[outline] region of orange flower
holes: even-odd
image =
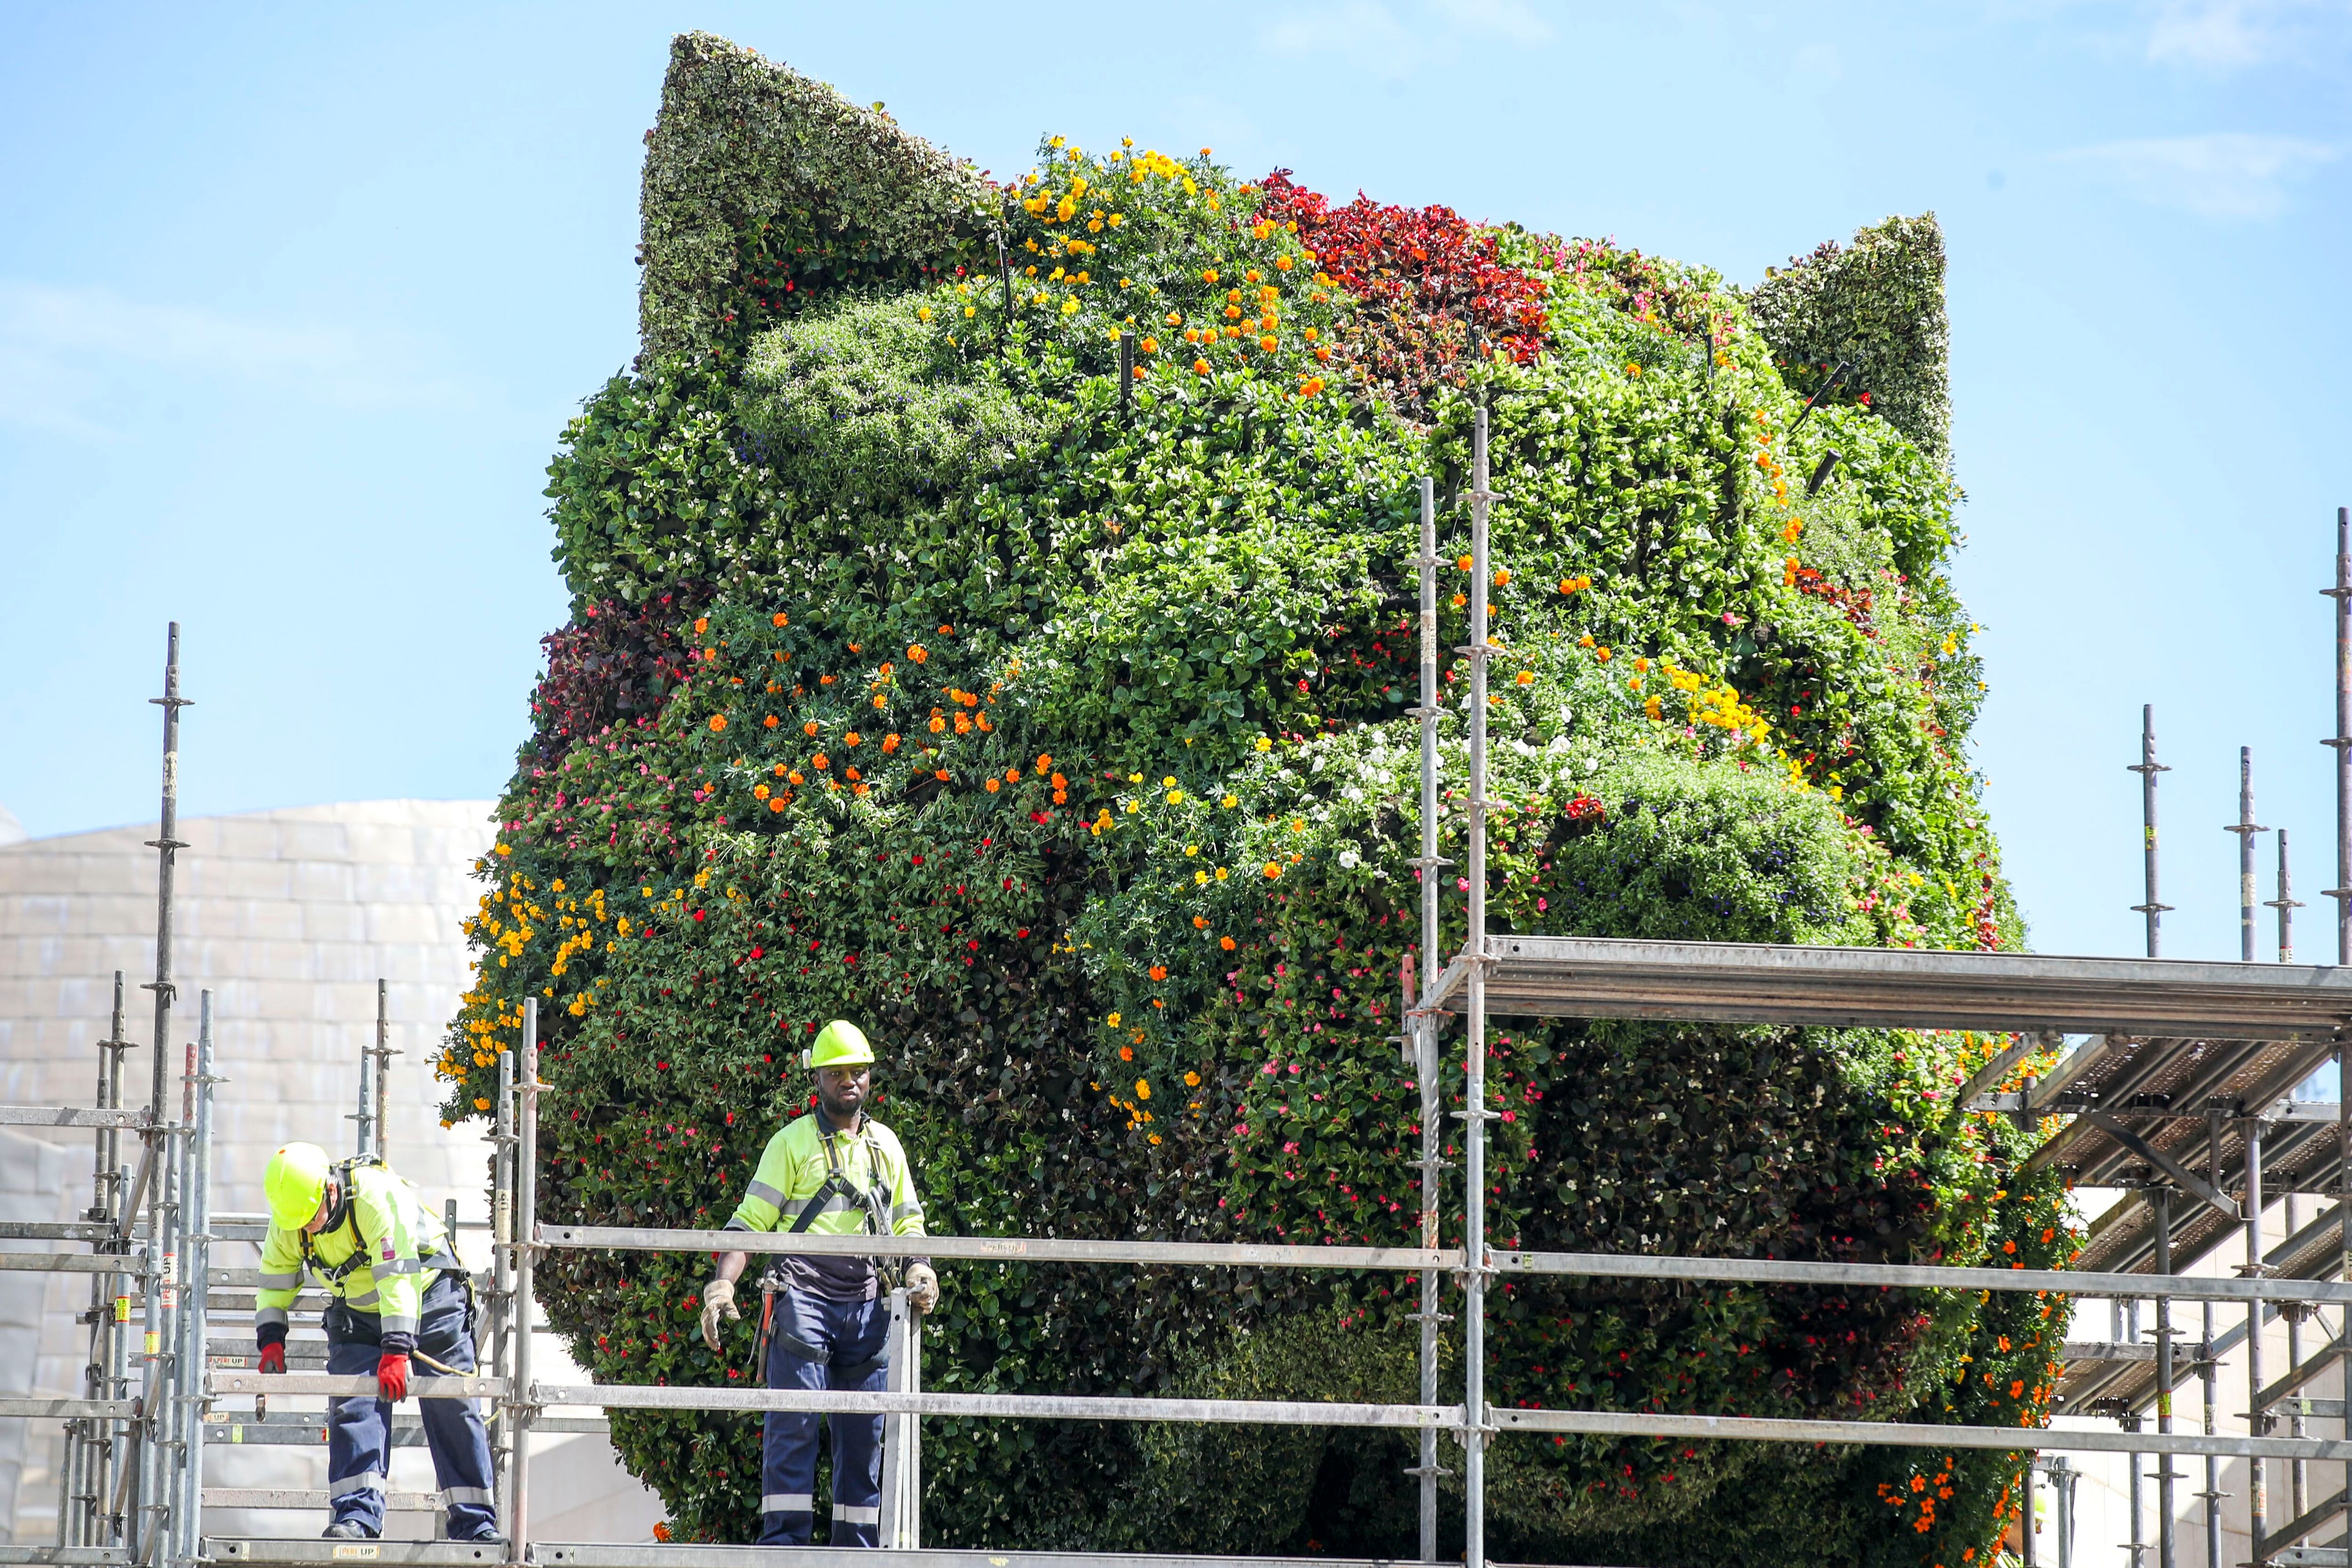
[[[1054,804],[1060,805],[1066,804],[1067,798],[1066,789],[1056,788],[1053,793],[1052,799]]]
[[[1205,359],[1197,358],[1193,363],[1192,368],[1196,374],[1204,375],[1211,374],[1211,366]]]
[[[1207,924],[1205,918],[1198,915],[1192,917],[1192,921],[1196,929],[1205,929]]]
[[[788,782],[795,785],[803,784],[806,781],[804,775],[797,770],[791,770],[787,775]]]
[[[831,673],[820,676],[820,685],[829,685],[834,683],[835,679]]]
[[[1328,363],[1332,357],[1332,350],[1327,346],[1318,346],[1315,350],[1315,356],[1318,361],[1323,363]]]
[[[789,797],[783,795],[777,795],[771,797],[768,802],[768,809],[774,813],[780,813],[784,810]]]
[[[845,769],[845,776],[852,781],[857,781],[862,775],[855,766]]]
[[[1156,982],[1166,980],[1168,973],[1167,966],[1156,964],[1150,967],[1149,971],[1150,978]]]
[[[1159,345],[1156,338],[1147,336],[1140,341],[1139,346],[1142,352],[1147,354],[1156,354]]]
[[[818,733],[819,726],[815,721],[808,721],[803,726],[804,735],[814,737]]]
[[[908,647],[907,657],[913,662],[919,664],[926,662],[929,657],[927,649],[919,644]]]
[[[983,788],[990,794],[997,793],[1002,787],[1002,782],[992,776],[985,782]]]
[[[899,735],[894,732],[886,735],[883,743],[883,749],[886,754],[893,752],[898,748],[901,739]]]
[[[772,616],[772,623],[773,626],[781,628],[789,625],[789,618],[787,615],[780,612]]]
[[[812,765],[819,771],[824,771],[829,770],[830,764],[828,756],[824,753],[819,752],[812,760]]]
[[[1234,951],[1236,946],[1235,939],[1228,935],[1219,938],[1219,944],[1222,950],[1227,952]]]
[[[930,732],[937,733],[942,732],[947,727],[947,721],[942,717],[936,714],[929,721],[929,728]]]
[[[1131,1061],[1133,1058],[1132,1047],[1123,1046],[1118,1049],[1121,1061]]]
[[[854,747],[861,743],[862,738],[859,732],[853,731],[847,732],[844,738],[845,743],[848,746]]]
[[[1326,389],[1328,384],[1321,377],[1307,377],[1303,380],[1299,390],[1301,396],[1310,398],[1318,395],[1320,392]]]
[[[1264,352],[1270,353],[1275,352],[1278,345],[1277,339],[1271,335],[1265,335],[1258,338],[1258,345]]]
[[[723,731],[727,727],[728,721],[723,714],[715,714],[710,717],[709,727],[714,732]]]
[[[699,635],[707,632],[709,623],[708,617],[698,617],[694,624],[695,632]]]
[[[772,714],[765,717],[763,721],[763,727],[772,730],[778,728],[781,722],[780,719],[776,716]]]
[[[935,769],[934,775],[937,780],[943,782],[948,781],[950,777],[950,771],[944,768]]]
[[[752,792],[756,798],[764,800],[769,796],[771,792],[768,785],[763,783],[753,786]]]

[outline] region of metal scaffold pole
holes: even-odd
[[[2292,910],[2305,906],[2292,897],[2292,883],[2289,853],[2289,832],[2282,826],[2277,832],[2277,897],[2264,904],[2276,911],[2278,963],[2294,963]]]
[[[2240,820],[2226,826],[2224,829],[2239,837],[2240,933],[2242,963],[2255,962],[2257,889],[2254,837],[2269,829],[2255,823],[2250,747],[2241,747]]]
[[[380,1159],[386,1157],[388,1143],[388,1079],[390,1057],[397,1054],[389,1046],[388,982],[380,976],[377,984],[377,1000],[374,1042],[371,1054],[373,1065],[373,1100],[371,1144],[365,1152]]]
[[[1418,484],[1422,544],[1418,560],[1420,595],[1420,702],[1415,713],[1420,728],[1420,853],[1415,862],[1421,896],[1423,973],[1432,979],[1442,970],[1439,872],[1448,862],[1439,856],[1438,809],[1439,635],[1436,579],[1436,510],[1433,479],[1424,476]],[[1421,1098],[1421,1247],[1438,1247],[1444,1114],[1439,1084],[1439,1015],[1415,1013],[1409,1034]],[[1437,1404],[1443,1279],[1436,1270],[1423,1269],[1419,1277],[1420,1398],[1424,1406]],[[1423,1562],[1436,1561],[1439,1452],[1436,1431],[1424,1427],[1418,1436],[1419,1550]]]
[[[2219,1394],[2219,1373],[2213,1302],[2200,1302],[2200,1341],[2198,1352],[2202,1409],[2202,1434],[2210,1437],[2216,1435]],[[2220,1457],[2210,1453],[2204,1456],[2203,1518],[2207,1568],[2222,1568]],[[2208,1142],[2208,1184],[2217,1193],[2222,1190],[2220,1118],[2218,1111],[2209,1111],[2207,1121]]]
[[[2142,761],[2127,769],[2141,775],[2143,790],[2145,899],[2134,910],[2144,913],[2146,924],[2146,954],[2152,959],[2160,955],[2160,915],[2172,908],[2159,901],[2158,810],[2158,775],[2171,769],[2158,762],[2152,703],[2143,708]]]
[[[1483,1568],[1486,1559],[1484,1520],[1484,1452],[1490,1429],[1485,1386],[1484,1309],[1489,1262],[1486,1242],[1485,1191],[1486,1059],[1486,976],[1488,606],[1490,507],[1487,411],[1483,405],[1475,410],[1473,460],[1472,576],[1467,596],[1470,608],[1469,680],[1469,772],[1466,930],[1464,953],[1469,961],[1466,983],[1465,1128],[1465,1563],[1468,1568]]]
[[[2264,1203],[2262,1165],[2265,1123],[2257,1117],[2245,1123],[2245,1218],[2246,1262],[2242,1272],[2248,1279],[2261,1279],[2267,1271],[2263,1263],[2263,1220]],[[2248,1306],[2246,1342],[2250,1436],[2265,1436],[2269,1424],[2263,1404],[2264,1384],[2263,1347],[2263,1303],[2255,1300]],[[2250,1536],[2258,1548],[2267,1532],[2267,1503],[2265,1461],[2260,1455],[2248,1455]]]
[[[178,1503],[181,1560],[193,1563],[200,1556],[204,1396],[209,1301],[210,1184],[213,1125],[214,1046],[211,991],[201,991],[198,1039],[189,1049],[185,1105],[190,1129],[182,1237],[189,1294],[184,1318],[180,1436],[183,1470]]]
[[[515,1159],[517,1205],[511,1336],[510,1385],[505,1408],[513,1443],[509,1467],[507,1521],[511,1568],[529,1568],[529,1436],[531,1407],[532,1287],[536,1239],[536,1140],[539,1083],[538,998],[525,998],[519,1079],[520,1111]]]
[[[501,1049],[498,1058],[498,1094],[494,1111],[492,1223],[491,1366],[501,1373],[508,1368],[514,1325],[514,1240],[513,1182],[515,1167],[514,1054]],[[502,1418],[494,1425],[492,1449],[494,1474],[502,1484],[512,1465],[513,1422]]]
[[[2321,592],[2332,598],[2335,632],[2335,734],[2322,743],[2333,748],[2336,791],[2336,885],[2325,893],[2336,902],[2337,965],[2352,967],[2352,508],[2338,508],[2334,587]],[[2336,1200],[2339,1205],[2352,1206],[2352,1073],[2347,1070],[2352,1057],[2339,1039],[2335,1057],[2338,1078],[2338,1153]],[[2343,1347],[2339,1360],[2345,1439],[2352,1443],[2352,1305],[2340,1310],[2338,1344]],[[2352,1225],[2338,1224],[2338,1279],[2352,1282]],[[2352,1505],[2352,1461],[2344,1466],[2343,1485],[2347,1505]]]
[[[2174,1377],[2173,1331],[2170,1298],[2159,1296],[2155,1300],[2156,1317],[2157,1426],[2159,1436],[2168,1436],[2174,1429]],[[2176,1478],[2170,1453],[2160,1453],[2158,1458],[2158,1561],[2161,1568],[2177,1568],[2174,1484]],[[2172,1274],[2170,1190],[2159,1184],[2149,1193],[2154,1222],[2154,1269],[2159,1275]]]

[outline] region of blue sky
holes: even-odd
[[[2336,4],[1560,6],[1512,0],[1382,0],[1117,9],[742,5],[94,6],[16,3],[0,13],[0,801],[41,836],[150,816],[163,624],[176,616],[187,639],[186,810],[212,813],[361,797],[492,795],[521,736],[538,640],[562,615],[539,489],[563,419],[634,351],[635,180],[671,33],[706,27],[792,63],[1000,174],[1024,168],[1039,133],[1215,151],[1247,174],[1287,164],[1312,186],[1631,242],[1742,279],[1889,213],[1936,210],[1948,235],[1958,471],[1969,494],[1958,581],[1984,630],[1992,693],[1976,750],[2038,949],[2137,952],[2138,710],[2157,702],[2166,759],[2168,955],[2235,957],[2235,748],[2254,746],[2263,822],[2294,829],[2301,896],[2332,885],[2328,580],[2335,507],[2350,501],[2352,6]],[[2325,908],[2304,910],[2303,956],[2333,957]]]

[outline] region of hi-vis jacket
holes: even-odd
[[[902,1146],[890,1129],[866,1115],[856,1135],[842,1133],[825,1124],[822,1111],[813,1111],[790,1122],[769,1141],[747,1193],[726,1226],[730,1229],[806,1231],[822,1235],[865,1235],[869,1215],[877,1234],[924,1236],[923,1215]]]
[[[418,1198],[410,1184],[383,1165],[355,1164],[347,1168],[345,1198],[331,1225],[313,1235],[271,1223],[263,1244],[256,1326],[284,1325],[306,1269],[331,1296],[341,1297],[349,1309],[378,1314],[382,1332],[417,1332],[424,1290],[437,1270],[463,1267],[449,1248],[440,1220]]]

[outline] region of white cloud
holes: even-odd
[[[1453,61],[1463,40],[1480,40],[1533,47],[1549,43],[1554,36],[1549,24],[1525,0],[1424,0],[1403,14],[1381,0],[1343,0],[1338,4],[1297,7],[1277,15],[1265,30],[1265,44],[1273,52],[1343,63],[1357,72],[1384,80],[1400,80],[1432,64]]]
[[[283,324],[198,308],[132,300],[102,287],[63,288],[21,279],[0,279],[0,422],[89,439],[110,432],[106,405],[152,389],[158,384],[259,384],[280,395],[361,409],[447,402],[457,396],[454,382],[420,365],[420,356],[405,344],[372,341],[349,328]]]
[[[2150,61],[2218,70],[2242,68],[2304,53],[2331,30],[2340,37],[2350,12],[2341,0],[2162,0],[2147,29],[2146,53]]]
[[[2286,205],[2288,185],[2339,156],[2340,147],[2300,138],[2245,133],[2217,133],[2200,136],[2122,141],[2059,153],[2055,160],[2087,169],[2137,199],[2216,219],[2265,218],[2277,216]]]

